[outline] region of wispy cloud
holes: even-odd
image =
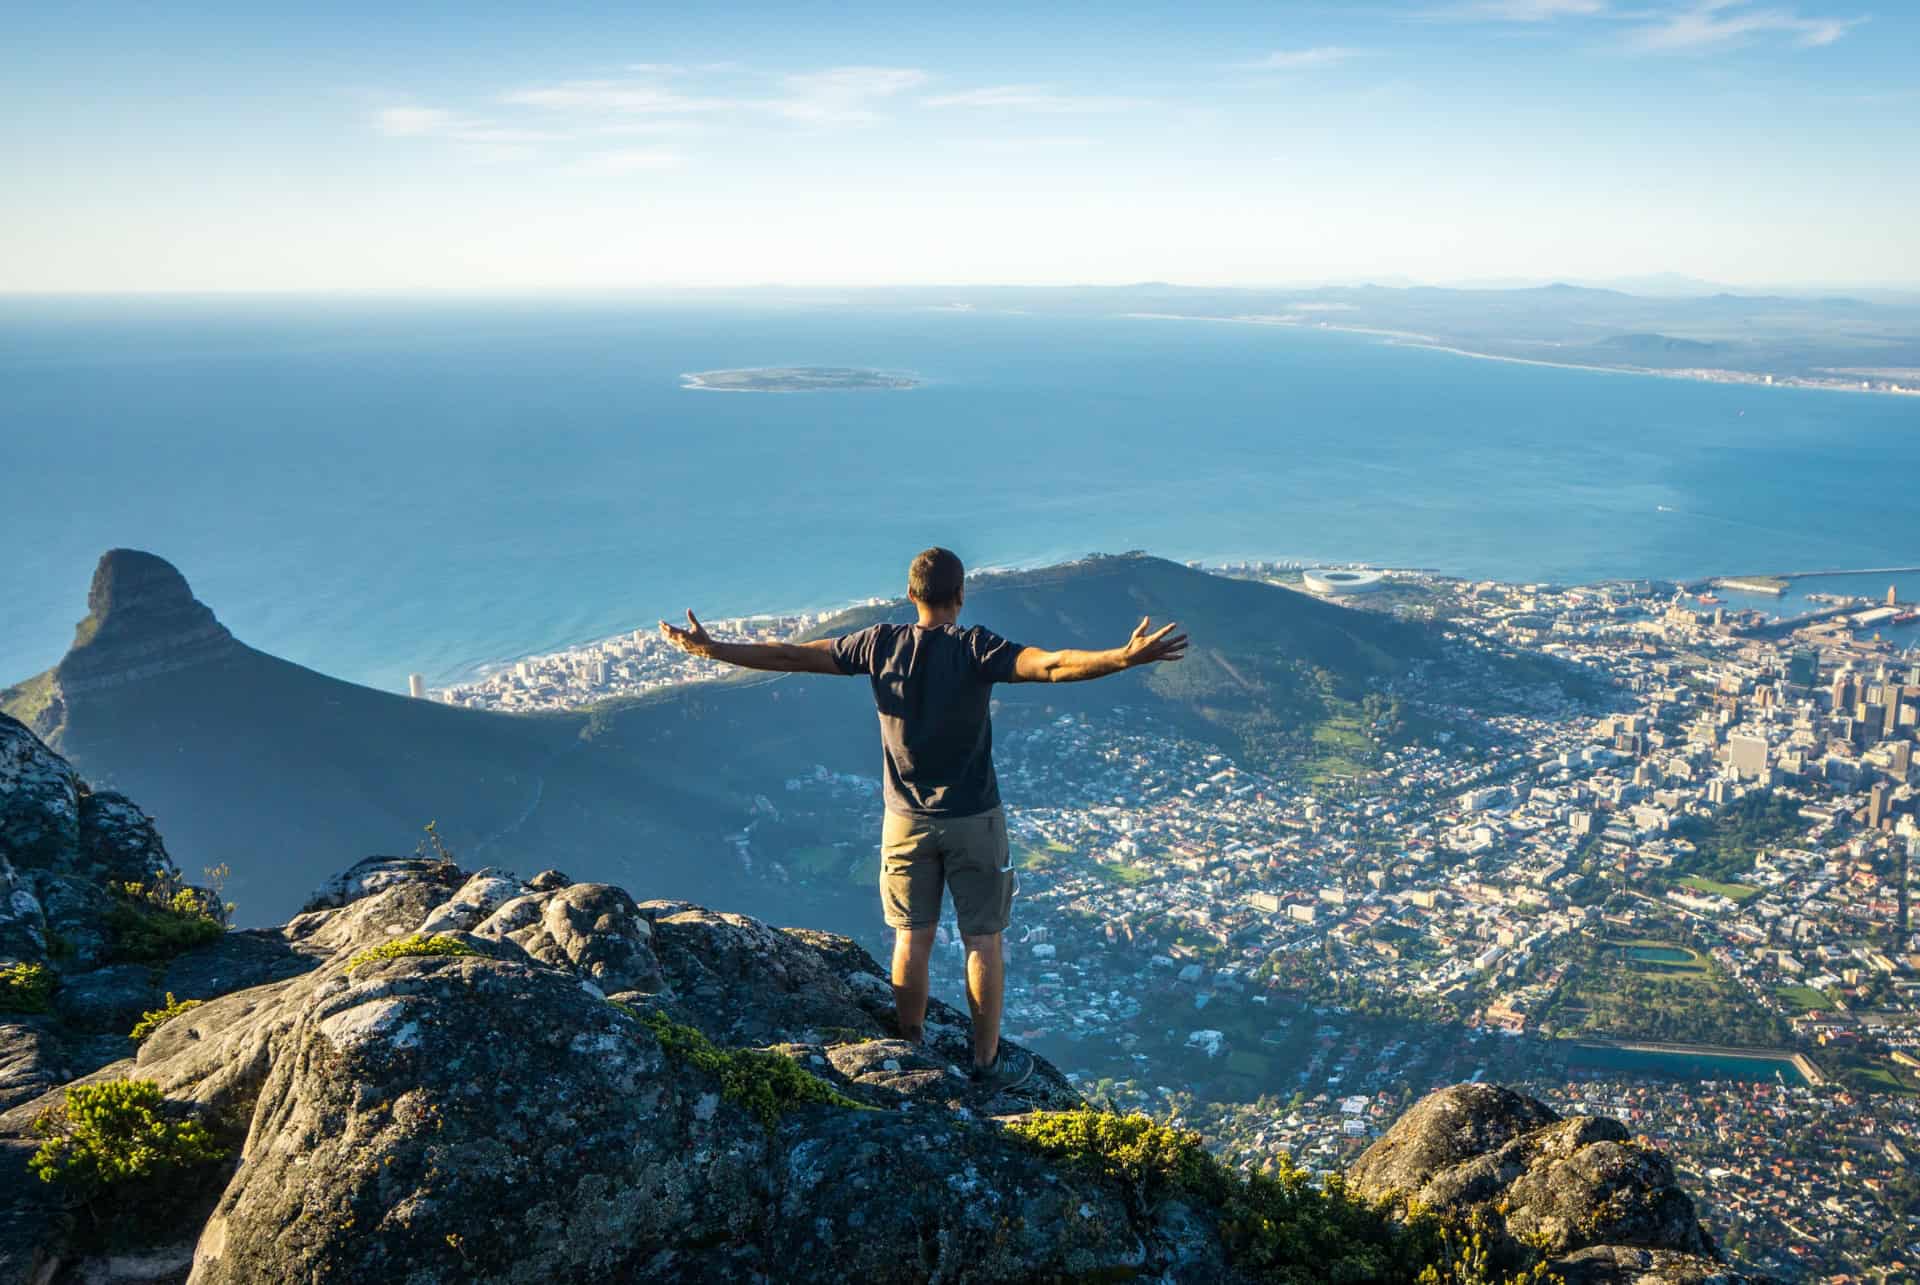
[[[1278,50],[1241,65],[1254,69],[1277,70],[1302,70],[1333,65],[1366,55],[1369,51],[1346,46],[1327,45],[1289,50]]]
[[[551,85],[510,91],[500,96],[501,103],[559,111],[648,114],[694,114],[719,111],[739,106],[740,100],[689,95],[643,83],[606,80],[573,80]]]
[[[500,125],[483,119],[465,116],[439,109],[416,107],[389,107],[374,112],[373,123],[377,132],[396,137],[424,137],[439,138],[477,146],[523,145],[560,140],[566,136],[551,131]]]
[[[1473,0],[1438,11],[1438,15],[1515,22],[1543,22],[1565,17],[1592,17],[1612,12],[1608,0]]]
[[[866,66],[847,66],[811,73],[785,76],[781,82],[785,93],[766,104],[775,114],[796,121],[817,124],[863,123],[878,119],[880,102],[924,84],[928,75],[919,69]]]
[[[613,178],[648,172],[654,172],[679,168],[684,162],[684,156],[673,148],[658,147],[639,149],[621,149],[590,154],[569,166],[567,172],[576,176],[594,178]]]
[[[1098,145],[1098,140],[1086,136],[1064,135],[1039,136],[1027,135],[954,140],[950,146],[996,153],[1011,153],[1086,148]]]
[[[1784,35],[1801,47],[1819,47],[1833,44],[1866,18],[1806,17],[1794,10],[1782,8],[1754,8],[1745,0],[1705,0],[1636,28],[1630,38],[1635,47],[1656,51],[1693,51],[1725,46],[1753,36],[1769,34]]]
[[[1047,86],[1014,84],[985,87],[923,98],[920,103],[931,108],[969,108],[1061,113],[1114,111],[1139,106],[1143,100],[1116,96],[1061,94]]]
[[[418,136],[435,134],[459,120],[453,113],[436,109],[412,107],[397,107],[377,110],[372,121],[379,132],[393,136]]]

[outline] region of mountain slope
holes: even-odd
[[[541,771],[575,736],[580,718],[512,718],[411,700],[337,680],[247,647],[230,636],[171,565],[147,553],[113,549],[99,562],[73,648],[54,669],[0,695],[0,708],[19,717],[96,780],[141,796],[189,856],[210,865],[225,861],[234,871],[231,891],[252,914],[278,914],[325,870],[314,858],[323,850],[370,851],[410,844],[425,820],[444,816],[461,842],[507,828],[533,801]]]
[[[782,783],[815,767],[877,777],[878,744],[867,684],[801,675],[753,676],[668,690],[574,714],[519,716],[463,710],[357,687],[259,652],[232,638],[170,565],[151,555],[118,549],[103,556],[73,650],[52,670],[0,694],[0,708],[22,719],[94,778],[142,798],[163,822],[190,870],[223,862],[234,870],[230,890],[246,923],[284,917],[345,852],[406,851],[429,819],[458,853],[489,861],[547,861],[579,875],[646,884],[663,895],[726,901],[757,912],[848,925],[842,895],[811,905],[791,889],[763,885],[727,840],[749,822],[755,796],[780,794]],[[1334,701],[1438,657],[1437,637],[1422,627],[1321,602],[1285,589],[1217,577],[1140,554],[976,579],[962,618],[1046,648],[1116,646],[1143,615],[1179,620],[1195,639],[1186,661],[1090,683],[1003,688],[999,716],[1012,722],[1130,704],[1264,767],[1299,744]],[[883,615],[912,618],[904,601],[839,616],[823,632],[846,632]]]

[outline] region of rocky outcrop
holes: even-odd
[[[224,936],[176,958],[134,965],[53,959],[28,913],[8,939],[59,970],[53,1013],[0,1018],[0,1238],[0,1282],[224,1282],[953,1281],[1109,1280],[1238,1281],[1228,1222],[1189,1187],[1153,1186],[1036,1146],[1005,1122],[1083,1103],[1051,1065],[1014,1093],[982,1097],[961,1069],[969,1054],[967,1017],[935,1002],[922,1046],[895,1039],[890,988],[877,963],[853,941],[672,901],[637,902],[622,889],[545,871],[530,880],[423,855],[370,857],[326,882],[285,926]],[[1503,1242],[1546,1244],[1570,1282],[1705,1281],[1721,1270],[1667,1164],[1610,1121],[1562,1120],[1535,1101],[1485,1086],[1457,1086],[1418,1104],[1354,1169],[1353,1185],[1382,1199],[1494,1216]],[[80,885],[166,859],[149,822],[126,802],[94,795],[16,723],[0,727],[0,800],[10,878],[37,904],[45,877]],[[58,1106],[67,1087],[129,1078],[154,1082],[170,1115],[199,1120],[228,1155],[79,1205],[27,1172],[35,1121]],[[175,1015],[137,1046],[123,1033],[130,1014],[164,988],[206,1002]]]
[[[232,989],[296,967],[284,946],[250,934],[232,934],[205,949],[168,961],[121,962],[114,959],[115,886],[127,883],[180,885],[180,876],[149,816],[116,792],[91,790],[62,759],[19,722],[0,714],[0,967],[22,964],[44,968],[57,979],[49,1012],[0,1011],[0,1110],[131,1053],[127,1033],[145,1010],[160,1007],[168,990],[197,995]]]
[[[77,627],[75,643],[54,672],[60,689],[69,697],[225,658],[238,645],[210,609],[195,598],[183,576],[168,562],[152,554],[128,549],[111,549],[97,563],[88,597],[88,614]]]
[[[1347,1172],[1348,1183],[1361,1194],[1452,1214],[1485,1213],[1509,1245],[1538,1248],[1572,1285],[1733,1282],[1742,1279],[1722,1266],[1688,1196],[1677,1186],[1670,1160],[1633,1140],[1625,1128],[1610,1118],[1562,1118],[1538,1101],[1497,1086],[1464,1083],[1435,1092],[1411,1108]]]

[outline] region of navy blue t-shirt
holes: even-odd
[[[932,626],[881,623],[835,640],[830,652],[843,673],[869,675],[879,715],[884,754],[885,807],[889,812],[932,817],[970,816],[990,810],[1000,803],[993,761],[989,703],[992,683],[1012,680],[1016,655],[1024,648],[978,626],[963,630],[952,624]]]

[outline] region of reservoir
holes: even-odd
[[[1628,954],[1633,960],[1645,962],[1673,964],[1682,964],[1692,962],[1694,956],[1687,950],[1669,947],[1634,947],[1629,949]]]
[[[1789,1055],[1761,1053],[1744,1054],[1623,1047],[1579,1043],[1566,1050],[1568,1068],[1616,1074],[1646,1074],[1687,1081],[1724,1080],[1769,1081],[1778,1077],[1794,1088],[1808,1085],[1809,1081]]]

